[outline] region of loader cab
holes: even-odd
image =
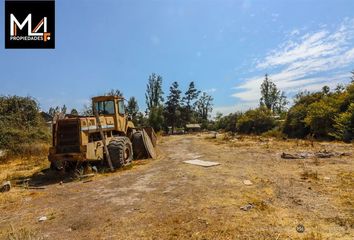
[[[93,113],[97,112],[100,117],[102,116],[107,117],[113,117],[114,119],[114,127],[116,131],[125,132],[126,130],[127,119],[126,114],[124,103],[124,99],[123,97],[115,96],[98,96],[100,97],[96,97],[92,98]]]
[[[116,111],[115,108],[115,104],[114,100],[108,100],[104,101],[101,101],[95,102],[94,106],[96,111],[97,111],[99,115],[114,115]]]

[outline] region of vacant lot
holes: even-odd
[[[12,237],[39,239],[354,239],[354,172],[353,155],[327,158],[313,158],[296,160],[282,159],[280,156],[283,151],[293,153],[305,151],[313,152],[321,150],[353,153],[353,144],[298,141],[280,141],[256,138],[225,139],[221,136],[215,140],[204,135],[200,136],[187,135],[164,137],[159,142],[159,159],[136,162],[132,169],[96,176],[90,181],[77,181],[59,184],[60,179],[52,182],[44,182],[45,189],[24,189],[17,187],[6,193],[0,194],[0,239]],[[196,158],[219,162],[219,166],[204,168],[182,162]],[[304,226],[304,232],[297,232],[296,227],[300,224]],[[37,221],[40,216],[46,216],[48,220],[41,222]],[[252,207],[246,211],[239,209],[248,204]],[[251,185],[244,184],[244,180],[251,180]]]

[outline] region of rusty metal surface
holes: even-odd
[[[56,154],[50,153],[48,156],[48,160],[51,162],[62,160],[65,161],[85,161],[86,159],[85,155],[81,153],[72,153]]]
[[[100,96],[92,98],[93,105],[98,101],[113,100],[115,105],[115,114],[98,114],[93,107],[94,116],[82,116],[66,115],[63,119],[63,116],[57,116],[55,123],[53,123],[53,144],[48,157],[49,161],[53,162],[60,161],[100,161],[105,158],[110,166],[109,156],[104,157],[108,152],[105,142],[110,140],[114,135],[129,136],[133,144],[134,157],[137,159],[150,158],[156,158],[156,153],[154,148],[157,142],[157,137],[153,128],[149,127],[138,131],[135,137],[130,134],[136,129],[131,121],[128,121],[127,116],[123,114],[119,114],[117,103],[123,98],[114,96]]]
[[[157,137],[155,132],[153,128],[151,127],[144,127],[145,132],[146,132],[150,139],[152,143],[153,147],[156,147],[157,141]]]
[[[101,138],[103,145],[105,151],[104,151],[106,155],[106,159],[111,171],[113,172],[114,170],[110,156],[110,154],[108,150],[106,142],[106,138],[103,131],[99,115],[97,111],[93,107],[94,114],[96,118],[97,127],[99,130],[101,137]]]

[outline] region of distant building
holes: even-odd
[[[189,132],[197,132],[201,131],[201,127],[200,124],[186,124],[186,130]]]

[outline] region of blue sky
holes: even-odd
[[[214,112],[219,111],[225,113],[246,109],[258,105],[260,83],[265,73],[269,73],[272,80],[290,97],[300,90],[318,90],[325,84],[333,87],[339,83],[349,82],[349,72],[354,69],[354,0],[279,0],[275,1],[257,0],[221,1],[203,0],[158,1],[146,0],[137,1],[103,0],[56,0],[56,50],[4,50],[4,4],[0,4],[0,94],[5,95],[12,94],[33,96],[39,101],[42,109],[46,110],[51,106],[66,104],[70,108],[82,109],[83,104],[87,103],[92,96],[101,94],[113,88],[122,90],[126,98],[133,96],[137,97],[140,109],[145,111],[145,99],[144,95],[148,76],[153,72],[162,75],[165,93],[173,81],[178,81],[184,92],[189,82],[194,81],[199,89],[207,92],[214,96]]]

